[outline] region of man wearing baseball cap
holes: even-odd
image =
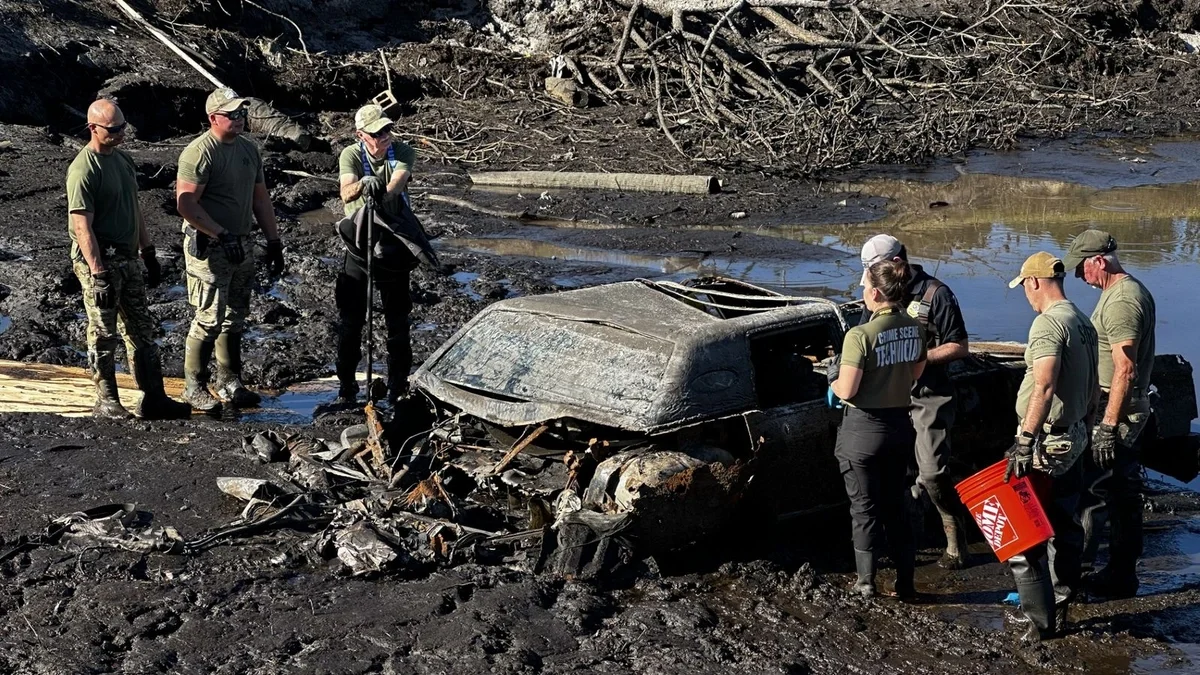
[[[955,418],[954,389],[947,372],[947,364],[969,356],[968,335],[959,305],[950,288],[923,270],[921,265],[911,264],[912,277],[903,306],[908,315],[920,323],[926,333],[927,365],[913,388],[911,414],[916,433],[915,456],[918,471],[917,484],[923,488],[938,511],[942,521],[948,546],[938,564],[947,569],[960,569],[966,566],[969,557],[963,520],[966,514],[956,495],[948,470],[951,451],[950,434]],[[864,269],[862,285],[866,285],[866,272],[873,264],[885,260],[907,260],[907,251],[903,244],[892,235],[880,234],[869,239],[863,246],[860,258]],[[870,313],[864,313],[862,324],[870,320]]]
[[[1113,598],[1133,597],[1139,586],[1135,568],[1142,551],[1141,469],[1138,457],[1139,438],[1152,412],[1148,396],[1154,362],[1156,309],[1152,295],[1141,282],[1123,270],[1117,255],[1117,242],[1108,232],[1088,229],[1072,240],[1064,264],[1086,283],[1103,291],[1091,317],[1099,339],[1099,381],[1102,392],[1095,427],[1092,431],[1092,454],[1084,460],[1086,490],[1080,514],[1085,533],[1084,564],[1093,563],[1106,515],[1110,525],[1109,563],[1101,570],[1086,577],[1083,583],[1091,594]]]
[[[410,271],[422,262],[437,271],[442,268],[423,228],[409,207],[406,193],[416,156],[413,148],[393,138],[393,122],[378,105],[370,104],[359,109],[355,115],[355,143],[343,149],[339,157],[340,194],[347,217],[336,225],[347,249],[336,283],[335,298],[339,313],[339,341],[336,368],[339,384],[338,406],[353,405],[357,397],[356,371],[362,355],[361,344],[367,312],[367,293],[372,284],[379,291],[387,332],[388,373],[387,398],[393,404],[407,392],[407,379],[412,362],[409,319],[412,306],[409,284]],[[371,257],[371,284],[367,272],[367,257]],[[364,208],[369,198],[372,205],[370,213]],[[368,228],[373,234],[374,240],[367,242]]]
[[[185,399],[196,409],[214,413],[225,403],[239,408],[258,405],[260,397],[246,388],[241,379],[241,345],[255,271],[253,231],[255,220],[266,236],[266,259],[274,276],[284,273],[283,250],[276,218],[265,182],[261,157],[255,144],[243,136],[250,102],[227,87],[213,91],[205,101],[210,129],[190,143],[180,155],[176,182],[177,208],[184,219],[184,251],[189,302],[197,309],[185,345]],[[210,359],[215,354],[218,364],[214,391],[208,389]]]
[[[1031,643],[1060,635],[1067,625],[1067,608],[1078,588],[1083,532],[1075,517],[1083,479],[1082,462],[1078,461],[1088,444],[1088,428],[1099,397],[1097,335],[1092,323],[1063,293],[1064,263],[1045,251],[1030,255],[1008,287],[1021,286],[1030,305],[1038,314],[1030,327],[1025,354],[1026,371],[1017,395],[1016,408],[1019,424],[1013,444],[1006,452],[1007,466],[1005,481],[1037,471],[1050,477],[1052,488],[1038,496],[1055,533],[1052,538],[1008,560],[1020,599],[1020,609],[1028,623],[1021,640]]]

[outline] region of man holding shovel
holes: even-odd
[[[1018,393],[1016,410],[1020,422],[1013,444],[1006,453],[1008,464],[1004,481],[1036,472],[1048,476],[1052,489],[1041,491],[1041,502],[1055,534],[1047,541],[1008,559],[1016,585],[1026,626],[1021,637],[1026,644],[1061,635],[1067,623],[1067,606],[1078,588],[1083,531],[1074,515],[1082,487],[1082,463],[1079,459],[1088,445],[1088,430],[1099,398],[1097,333],[1089,319],[1063,293],[1064,262],[1043,251],[1027,258],[1009,288],[1021,286],[1030,305],[1038,314],[1030,328],[1025,356],[1026,371]]]
[[[409,320],[412,305],[409,289],[409,274],[420,262],[439,272],[442,268],[423,228],[410,209],[406,193],[416,151],[392,138],[393,123],[379,105],[363,106],[355,115],[356,143],[344,149],[339,158],[340,195],[344,203],[346,217],[336,225],[347,250],[336,284],[335,297],[339,313],[339,341],[336,370],[339,381],[338,405],[354,405],[358,391],[355,375],[361,356],[361,340],[373,289],[379,290],[387,331],[388,375],[387,398],[392,404],[407,393],[407,380],[412,360]]]

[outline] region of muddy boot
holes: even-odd
[[[210,414],[219,414],[221,407],[221,402],[211,394],[208,388],[209,372],[208,366],[212,356],[214,348],[214,344],[188,337],[185,348],[185,362],[184,366],[185,386],[183,398],[195,410]]]
[[[357,396],[359,392],[359,387],[356,381],[351,380],[349,381],[344,381],[340,384],[337,397],[332,404],[335,408],[354,408],[357,404]]]
[[[856,593],[866,598],[873,598],[876,594],[875,580],[877,568],[876,556],[873,552],[854,549],[857,578],[851,590]]]
[[[1134,597],[1139,587],[1139,581],[1135,573],[1115,574],[1112,569],[1114,564],[1110,563],[1106,567],[1083,578],[1082,583],[1089,595],[1110,599],[1125,599]]]
[[[395,376],[389,371],[387,383],[387,395],[386,399],[389,404],[394,406],[400,399],[407,397],[408,393],[408,381],[406,377],[400,376]]]
[[[937,564],[945,570],[960,570],[968,566],[969,552],[966,540],[966,531],[960,516],[961,508],[951,487],[942,480],[938,480],[924,486],[940,516],[946,540],[946,549]]]
[[[239,408],[256,408],[261,402],[261,397],[245,387],[241,380],[241,334],[231,334],[223,333],[218,336],[215,346],[215,353],[218,361],[217,378],[215,385],[216,395],[224,402]]]
[[[969,553],[966,540],[965,530],[960,519],[952,515],[940,514],[947,544],[945,551],[938,561],[939,566],[948,570],[959,570],[968,567]]]
[[[91,415],[96,418],[113,419],[128,419],[132,417],[130,413],[120,403],[115,374],[111,377],[96,380],[96,388],[97,398]]]
[[[112,352],[108,351],[103,352],[89,351],[88,360],[92,379],[96,387],[96,399],[92,415],[97,418],[112,419],[127,419],[131,417],[130,413],[120,403],[118,388],[116,382],[115,361]]]
[[[165,394],[159,356],[155,351],[143,349],[137,351],[135,356],[131,361],[134,376],[139,388],[143,393],[143,397],[136,410],[137,417],[148,420],[183,419],[190,417],[192,409],[188,403],[173,400]]]
[[[1020,609],[1022,616],[1017,618],[1017,623],[1021,632],[1019,638],[1024,645],[1035,645],[1046,639],[1056,637],[1056,610],[1054,593],[1044,556],[1032,559],[1022,554],[1010,558],[1009,562],[1020,600]]]

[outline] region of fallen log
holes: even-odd
[[[469,174],[475,185],[536,188],[592,189],[626,190],[691,194],[707,194],[720,192],[720,182],[713,176],[617,173],[527,171],[483,172]]]

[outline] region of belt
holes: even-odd
[[[1060,435],[1067,434],[1073,425],[1056,425],[1044,424],[1043,429],[1047,434]]]

